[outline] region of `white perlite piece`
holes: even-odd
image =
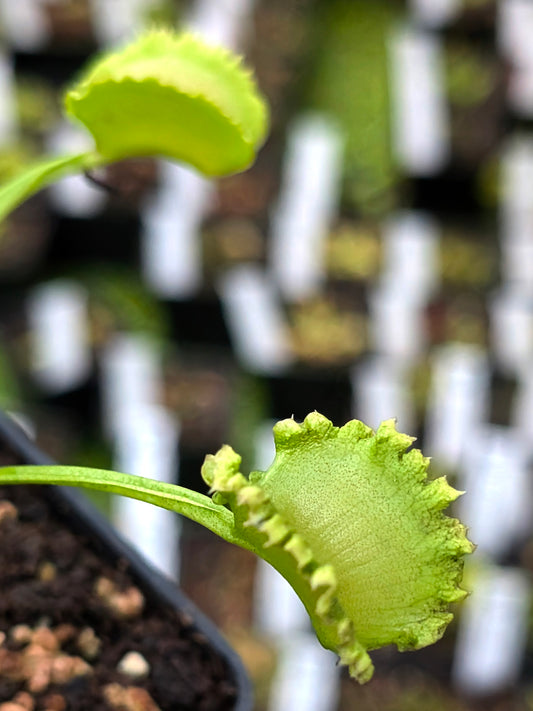
[[[139,653],[135,651],[130,651],[125,654],[119,662],[116,669],[121,673],[133,679],[139,679],[147,677],[150,672],[150,666],[146,659]]]

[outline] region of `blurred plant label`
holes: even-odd
[[[516,432],[504,427],[488,425],[475,432],[469,431],[468,452],[464,455],[459,474],[460,488],[468,492],[457,502],[462,519],[469,527],[472,539],[477,545],[479,551],[495,558],[507,554],[517,542],[522,540],[531,532],[532,508],[531,504],[533,492],[529,479],[527,451]]]
[[[504,287],[493,295],[490,305],[490,327],[491,347],[496,359],[503,370],[509,374],[514,375],[519,374],[529,368],[533,354],[533,304],[528,295],[515,287]]]
[[[400,286],[383,284],[373,289],[369,296],[370,326],[370,332],[374,350],[378,353],[396,358],[405,363],[409,362],[418,357],[423,353],[426,347],[427,336],[424,315],[424,301],[413,295],[405,292]]]
[[[192,5],[186,23],[189,29],[202,37],[211,44],[218,44],[236,50],[242,46],[244,38],[248,35],[251,12],[255,4],[255,0],[197,0]]]
[[[179,425],[170,413],[158,406],[142,406],[131,408],[123,414],[117,426],[114,442],[113,467],[118,471],[176,484],[178,464]],[[179,552],[180,518],[170,511],[128,497],[116,496],[113,503],[113,520],[119,530],[150,562],[167,575],[177,579],[179,571]]]
[[[473,695],[488,695],[513,686],[516,682],[520,672],[527,642],[529,611],[531,599],[531,585],[525,573],[519,569],[491,567],[478,572],[471,596],[465,603],[460,620],[452,671],[453,684],[462,691]]]
[[[533,196],[529,186],[533,178],[533,140],[525,135],[518,135],[511,138],[504,147],[502,153],[502,166],[500,179],[501,183],[500,188],[502,199],[501,203],[504,213],[520,210],[533,210]]]
[[[281,647],[279,663],[272,683],[267,710],[272,711],[330,711],[337,707],[339,690],[338,673],[335,655],[321,647],[314,635],[309,633],[290,636]]]
[[[129,38],[145,26],[148,12],[154,5],[153,0],[91,0],[90,5],[92,16],[92,23],[94,32],[97,39],[102,45],[113,45]]]
[[[408,433],[413,431],[415,420],[412,398],[409,391],[405,369],[393,359],[376,356],[357,366],[352,369],[351,378],[353,397],[353,407],[352,414],[354,418],[360,419],[376,430],[381,422],[390,418],[393,413],[401,431]]]
[[[462,7],[462,0],[411,0],[410,3],[412,12],[416,20],[429,27],[434,28],[438,28],[444,26],[455,19]]]
[[[0,0],[0,24],[7,36],[11,45],[17,50],[27,52],[37,52],[47,45],[50,38],[50,29],[44,13],[42,0]]]
[[[100,213],[107,202],[108,195],[104,189],[91,183],[83,174],[65,177],[49,186],[48,190],[54,207],[61,213],[73,217],[91,217]],[[47,148],[52,153],[58,154],[81,151],[89,149],[92,143],[91,139],[66,122],[61,122],[47,139]]]
[[[299,118],[290,128],[283,172],[281,192],[271,220],[270,260],[275,277],[284,296],[289,300],[296,300],[310,296],[317,292],[324,279],[324,242],[338,209],[342,168],[343,139],[337,127],[326,117],[319,115],[310,115]]]
[[[502,220],[502,236],[501,241],[502,263],[502,279],[512,287],[529,296],[533,296],[533,208],[524,210],[511,210],[503,211]]]
[[[426,444],[429,455],[434,457],[444,465],[452,469],[457,468],[470,443],[470,438],[488,418],[489,402],[490,371],[486,353],[480,348],[463,344],[450,344],[436,351],[432,360],[431,382],[426,417]]]
[[[397,157],[402,167],[410,174],[417,176],[431,176],[443,169],[449,157],[449,123],[444,92],[444,77],[442,47],[438,38],[430,33],[405,26],[392,35],[389,48],[390,60],[391,89],[393,104],[393,140]]]
[[[84,288],[74,281],[60,280],[43,284],[31,290],[27,303],[27,313],[30,332],[31,366],[34,377],[43,390],[53,393],[67,391],[80,385],[85,381],[91,371],[91,357],[89,341],[89,329],[87,313],[87,295]]]
[[[383,283],[400,289],[406,293],[421,299],[428,298],[437,288],[439,284],[439,235],[435,222],[427,215],[422,213],[405,211],[392,216],[385,224],[384,237],[384,263],[382,275]]]
[[[281,373],[292,363],[293,359],[289,343],[287,323],[276,291],[271,281],[261,270],[251,267],[240,267],[227,272],[219,281],[218,290],[221,299],[227,326],[236,352],[244,366],[253,372],[264,373]]]
[[[523,444],[531,455],[533,455],[533,364],[530,364],[519,377],[518,382],[518,389],[513,402],[510,417],[511,425],[521,438]]]
[[[291,586],[280,573],[263,560],[259,559],[254,580],[254,624],[260,632],[281,645],[293,635],[309,629],[309,618],[304,606]]]
[[[14,85],[13,68],[12,64],[4,54],[0,52],[0,148],[4,147],[8,148],[10,143],[14,141],[17,129],[16,102],[14,92]]]
[[[141,245],[141,259],[144,278],[152,290],[162,298],[175,299],[187,298],[196,292],[202,281],[202,267],[199,229],[212,200],[213,190],[212,182],[185,167],[165,162],[162,166],[162,183],[154,200],[147,205],[142,213],[143,229]]]
[[[502,274],[504,281],[524,293],[533,294],[533,196],[528,188],[533,180],[533,141],[524,135],[517,135],[507,142],[502,153],[502,163],[500,179],[500,189],[502,196],[500,211],[501,230]]]
[[[113,438],[123,430],[123,421],[129,421],[131,411],[142,411],[147,407],[157,406],[162,400],[161,354],[158,344],[147,337],[140,334],[121,333],[107,343],[100,356],[100,370],[104,426],[108,435]]]
[[[533,33],[533,5],[530,0],[507,0],[498,4],[499,16],[497,26],[499,43],[502,51],[512,66],[509,81],[509,101],[517,112],[527,116],[533,115],[533,44],[531,40]]]

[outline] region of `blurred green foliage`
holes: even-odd
[[[386,0],[328,0],[319,4],[316,21],[320,31],[310,74],[310,80],[306,102],[308,107],[334,114],[346,135],[344,200],[347,205],[364,214],[382,214],[395,205],[398,173],[394,164],[391,147],[390,102],[387,40],[392,30],[404,13],[400,4]]]

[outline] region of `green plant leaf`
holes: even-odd
[[[158,155],[190,164],[208,176],[219,176],[243,170],[253,161],[257,149],[264,139],[267,128],[267,109],[248,71],[243,68],[238,57],[221,48],[208,46],[191,34],[177,35],[164,30],[154,30],[145,34],[127,47],[97,59],[65,96],[66,114],[84,124],[93,136],[99,153],[109,162],[135,156]]]
[[[233,516],[228,510],[217,504],[209,497],[179,486],[147,478],[112,471],[85,467],[53,465],[23,465],[0,468],[0,484],[35,484],[72,486],[113,493],[144,501],[179,513],[197,522],[230,542],[244,545],[240,540],[236,540],[233,531]]]
[[[474,550],[458,520],[444,516],[442,510],[460,494],[443,479],[427,481],[427,460],[416,448],[408,451],[413,439],[396,431],[393,420],[382,423],[376,433],[355,419],[339,429],[319,413],[312,413],[301,425],[292,420],[284,420],[274,427],[277,455],[267,472],[253,472],[248,479],[239,472],[240,457],[227,446],[206,459],[202,474],[214,493],[214,499],[234,512],[236,527],[248,538],[250,546],[288,579],[304,603],[323,646],[337,652],[354,677],[363,683],[371,677],[374,669],[366,650],[394,643],[402,650],[422,648],[440,638],[452,617],[447,606],[467,595],[459,586],[465,554]]]
[[[30,166],[2,186],[0,190],[0,222],[15,208],[34,193],[68,174],[90,169],[97,166],[100,161],[94,153],[87,152],[78,154],[50,157]]]

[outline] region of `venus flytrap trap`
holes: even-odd
[[[439,640],[452,617],[447,607],[467,594],[459,587],[464,555],[474,550],[461,523],[442,512],[460,494],[442,479],[427,480],[428,459],[411,446],[413,439],[396,431],[393,420],[385,421],[375,432],[356,419],[339,428],[315,411],[300,424],[289,418],[275,425],[276,457],[267,472],[240,473],[241,458],[228,445],[206,458],[201,472],[212,496],[159,481],[116,472],[68,466],[20,466],[0,468],[1,484],[54,484],[83,487],[125,495],[180,513],[233,543],[258,554],[286,578],[304,603],[322,645],[338,654],[352,676],[362,682],[370,680],[374,669],[367,651],[393,643],[401,650],[420,648]],[[95,141],[95,150],[78,155],[46,159],[0,189],[0,220],[32,193],[69,172],[86,170],[129,157],[157,155],[188,163],[208,175],[221,175],[244,169],[252,160],[266,133],[267,110],[248,73],[241,68],[238,60],[223,50],[209,48],[191,36],[151,31],[126,48],[98,59],[66,97],[67,113],[90,129]]]
[[[153,30],[142,35],[134,42],[122,49],[97,58],[64,96],[66,118],[85,127],[94,138],[95,148],[78,154],[48,157],[31,166],[0,188],[0,222],[16,207],[35,192],[66,175],[79,172],[87,172],[120,160],[145,156],[158,156],[189,164],[208,176],[219,176],[241,171],[250,165],[266,134],[268,120],[266,105],[257,91],[251,75],[241,64],[240,59],[224,49],[208,46],[191,34],[177,34],[164,30]]]
[[[301,425],[291,419],[280,421],[274,429],[276,456],[269,470],[244,476],[239,470],[241,457],[225,444],[216,455],[207,455],[201,474],[211,490],[211,497],[175,485],[116,472],[65,466],[24,466],[0,468],[1,484],[58,484],[102,490],[139,499],[185,515],[227,540],[259,555],[284,575],[304,603],[321,644],[337,654],[352,676],[363,684],[373,676],[373,666],[367,651],[393,643],[401,651],[421,648],[439,640],[453,616],[447,608],[467,595],[460,585],[464,556],[474,550],[461,523],[442,512],[461,493],[449,486],[444,478],[427,481],[428,460],[418,449],[410,449],[413,439],[396,431],[393,420],[385,421],[376,432],[355,419],[339,429],[319,413],[311,413]]]

